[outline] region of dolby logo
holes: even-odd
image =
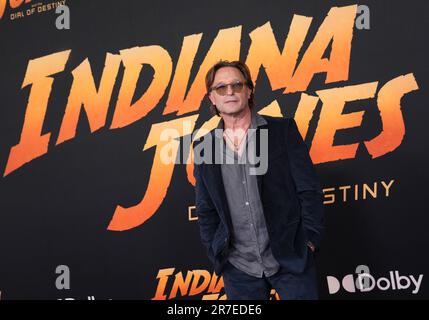
[[[412,294],[416,294],[419,292],[423,277],[423,273],[417,276],[409,275],[402,275],[397,271],[390,271],[387,276],[378,278],[372,275],[368,272],[364,272],[356,272],[356,275],[350,274],[347,275],[342,278],[341,284],[339,279],[333,276],[327,276],[327,281],[329,294],[334,294],[340,291],[341,287],[347,292],[354,293],[358,291],[363,292],[369,292],[376,289],[381,291],[394,290],[411,290]]]

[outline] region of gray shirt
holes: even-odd
[[[223,152],[224,160],[221,165],[221,169],[228,205],[231,215],[233,230],[233,236],[231,242],[231,247],[228,259],[230,263],[240,270],[250,275],[261,278],[265,275],[267,277],[276,273],[279,268],[279,264],[274,257],[270,247],[269,238],[266,226],[263,208],[259,194],[256,175],[250,175],[249,172],[251,165],[248,160],[245,152],[240,156],[234,151],[223,141],[224,145]],[[252,112],[252,119],[250,129],[255,129],[259,126],[266,124],[266,120],[255,112]],[[246,142],[250,145],[255,137],[255,130],[249,130]],[[218,129],[224,129],[224,124],[222,118],[218,125]],[[218,139],[223,139],[222,136],[217,136]],[[224,159],[229,159],[226,163]]]

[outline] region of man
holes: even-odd
[[[305,144],[293,119],[262,116],[255,112],[253,102],[253,84],[248,67],[239,61],[219,61],[206,74],[207,95],[212,104],[211,111],[221,117],[218,127],[194,143],[194,174],[196,181],[196,207],[202,243],[206,247],[209,258],[214,263],[215,271],[223,276],[227,299],[269,299],[271,288],[275,288],[281,299],[318,299],[313,253],[319,248],[323,229],[323,194]],[[251,141],[256,142],[256,154],[259,149],[261,162],[266,159],[268,164],[265,170],[256,171],[250,160],[254,154],[250,153],[249,159],[245,159],[247,147]],[[213,150],[215,154],[212,162],[208,161],[201,163],[201,157],[207,158],[207,152]],[[220,142],[225,148],[212,148]]]

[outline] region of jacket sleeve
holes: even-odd
[[[197,164],[194,164],[194,175],[196,182],[195,187],[196,209],[196,213],[198,218],[198,222],[200,230],[200,234],[202,243],[206,248],[209,259],[214,263],[215,259],[212,247],[212,242],[216,231],[220,223],[220,219],[218,215],[214,205],[209,195],[206,187],[202,179],[201,172],[201,165]]]
[[[324,217],[323,192],[306,144],[304,142],[294,119],[289,119],[287,128],[286,139],[286,143],[291,173],[295,183],[297,193],[301,206],[301,212],[303,220],[303,224],[309,241],[318,249],[320,245],[324,229],[323,223]]]

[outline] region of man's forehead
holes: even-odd
[[[217,70],[217,71],[214,78],[214,83],[218,83],[226,81],[232,81],[237,80],[242,81],[244,78],[240,71],[236,68],[232,67],[224,67]]]

